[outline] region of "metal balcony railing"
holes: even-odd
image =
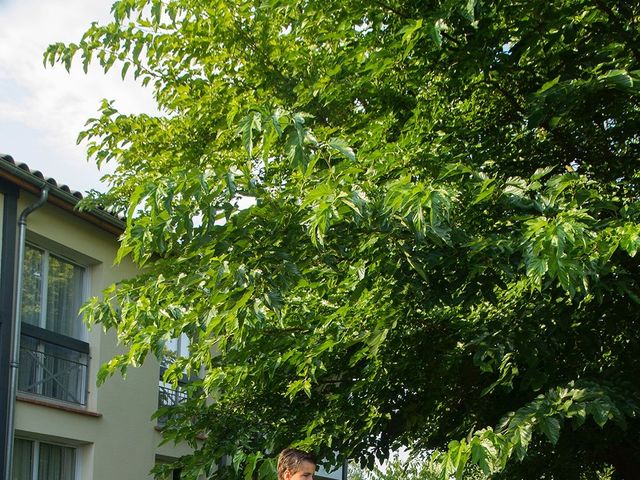
[[[187,399],[187,393],[183,388],[179,387],[176,389],[174,389],[162,384],[162,381],[159,386],[159,393],[158,408],[176,406],[183,402]]]
[[[20,362],[18,378],[18,391],[85,406],[87,402],[88,368],[88,353],[63,346],[46,340],[22,334],[21,341]]]
[[[168,386],[160,379],[159,385],[158,408],[177,406],[182,403],[187,399],[187,394],[183,386],[181,385],[174,389]],[[164,426],[167,421],[167,415],[163,415],[156,418],[159,426]]]

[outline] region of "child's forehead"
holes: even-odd
[[[294,473],[296,473],[306,471],[315,471],[316,469],[316,464],[312,462],[307,461],[303,461],[302,463],[294,468]]]

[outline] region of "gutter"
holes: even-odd
[[[15,409],[17,390],[19,361],[20,357],[21,311],[23,279],[23,267],[25,248],[27,218],[30,214],[44,205],[47,201],[50,186],[46,181],[42,188],[40,197],[37,202],[25,208],[18,219],[18,236],[17,241],[18,253],[15,260],[16,284],[14,292],[14,305],[11,323],[11,341],[9,371],[9,383],[7,409],[6,450],[5,479],[12,479],[13,455],[15,428]]]
[[[40,194],[43,187],[43,183],[49,187],[51,195],[48,200],[49,203],[65,210],[95,225],[104,230],[117,236],[121,235],[125,228],[125,222],[105,210],[95,209],[86,212],[78,210],[76,206],[81,199],[81,196],[77,196],[57,186],[54,179],[47,180],[32,173],[27,169],[19,167],[13,163],[13,158],[8,155],[0,155],[0,178],[3,178],[16,185],[24,190],[36,195]]]

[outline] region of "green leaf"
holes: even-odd
[[[346,141],[336,138],[334,138],[329,140],[327,144],[330,148],[338,152],[344,156],[351,161],[355,161],[356,157],[354,152],[352,148],[348,145]]]
[[[262,121],[260,113],[255,111],[249,113],[240,120],[237,131],[241,136],[243,145],[249,156],[251,156],[254,148],[254,134],[262,132]]]
[[[553,79],[545,83],[537,92],[539,94],[543,93],[548,90],[549,90],[554,87],[559,83],[560,77],[561,76],[558,76]]]
[[[463,5],[463,9],[462,7],[461,11],[464,17],[468,20],[472,22],[475,20],[475,8],[478,1],[479,0],[468,0]]]
[[[406,44],[410,42],[415,32],[422,28],[423,23],[422,19],[415,20],[411,19],[399,32],[399,34],[402,34],[402,44]]]
[[[560,434],[560,422],[557,417],[551,416],[542,416],[539,420],[539,426],[540,430],[544,433],[547,438],[552,444],[556,444],[559,438]]]

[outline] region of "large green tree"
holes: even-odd
[[[226,464],[215,478],[273,478],[273,454],[290,443],[311,449],[335,465],[347,457],[369,465],[401,446],[431,454],[430,476],[462,476],[469,461],[498,478],[592,478],[610,466],[617,478],[636,479],[640,470],[640,300],[638,171],[640,148],[640,7],[637,2],[602,0],[120,0],[112,6],[112,23],[91,25],[77,44],[51,45],[44,61],[71,66],[74,57],[131,75],[152,88],[162,116],[123,115],[108,100],[80,137],[89,140],[89,156],[115,165],[109,192],[96,200],[128,216],[120,253],[140,264],[142,274],[110,289],[86,309],[90,321],[115,330],[128,351],[104,366],[103,377],[162,353],[163,343],[184,333],[190,338],[190,357],[176,360],[165,376],[176,383],[185,371],[200,377],[188,386],[188,401],[167,412],[166,439],[191,441],[197,452],[180,460],[185,472],[209,471],[216,463]]]

